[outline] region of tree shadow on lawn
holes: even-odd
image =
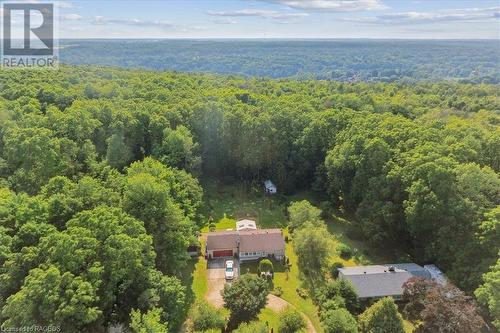
[[[188,310],[198,301],[204,300],[205,296],[208,291],[207,273],[208,263],[203,256],[200,256],[195,258],[191,258],[187,263],[185,267],[181,269],[178,275],[177,275],[185,289],[186,298],[185,299],[186,307]]]
[[[241,274],[249,273],[253,274],[257,274],[258,272],[259,261],[246,261],[240,263],[240,270]],[[282,273],[286,271],[286,269],[282,262],[271,259],[270,260],[272,261],[273,265],[273,269],[275,273]]]
[[[199,258],[191,258],[187,263],[186,267],[183,268],[180,272],[179,277],[183,286],[186,288],[186,304],[188,307],[194,304],[196,298],[195,293],[193,289],[194,277],[195,267],[199,260]]]

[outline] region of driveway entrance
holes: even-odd
[[[210,259],[207,263],[208,267],[207,272],[208,292],[206,298],[208,303],[218,308],[222,308],[224,304],[221,293],[223,289],[226,282],[225,275],[225,260],[234,260],[234,279],[238,278],[240,269],[238,259],[230,258],[232,259]]]

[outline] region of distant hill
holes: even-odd
[[[428,80],[459,80],[463,82],[471,82],[500,83],[500,43],[493,40],[483,41],[388,40],[239,40],[62,40],[60,56],[63,62],[71,64],[90,64],[189,72],[204,72],[278,78],[290,77],[299,78],[312,78],[345,81],[377,81],[388,82],[401,79]]]

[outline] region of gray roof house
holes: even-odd
[[[380,298],[390,296],[396,299],[401,298],[403,291],[403,284],[412,277],[418,277],[430,279],[431,275],[425,268],[413,263],[407,263],[403,264],[392,264],[380,265],[360,266],[339,268],[339,278],[350,281],[353,285],[360,299],[375,298]]]
[[[211,232],[207,234],[206,251],[207,258],[211,259],[238,256],[241,261],[250,260],[257,260],[269,257],[279,260],[283,259],[285,255],[285,242],[281,229],[250,229],[248,230]]]

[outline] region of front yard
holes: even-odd
[[[216,230],[235,229],[236,219],[245,218],[251,218],[256,220],[259,228],[282,228],[290,240],[286,245],[286,253],[290,263],[290,269],[287,273],[283,264],[275,263],[275,275],[273,281],[274,289],[272,293],[289,303],[308,318],[317,332],[323,332],[316,307],[304,287],[297,262],[298,258],[293,250],[293,240],[286,228],[287,223],[286,210],[291,201],[307,199],[313,203],[318,204],[311,193],[302,193],[293,197],[277,196],[265,196],[257,188],[250,190],[234,185],[224,185],[212,181],[205,184],[206,215],[211,217]],[[353,266],[359,264],[369,264],[373,262],[390,262],[396,259],[394,254],[376,252],[361,240],[354,239],[349,235],[350,226],[347,220],[332,215],[327,221],[328,230],[334,237],[332,248],[331,262],[341,262],[346,266]],[[192,304],[197,300],[210,300],[210,281],[208,277],[207,262],[203,256],[191,261],[184,274],[184,283],[192,296]],[[261,311],[258,320],[269,323],[269,327],[277,331],[278,317],[277,313],[279,309],[268,307]],[[337,247],[342,244],[348,246],[353,250],[353,257],[342,259],[337,253]],[[257,272],[258,263],[241,263],[241,274]],[[405,322],[405,328],[407,332],[412,332],[413,328],[410,323]],[[205,238],[201,237],[202,252],[205,250]],[[208,225],[202,232],[209,232]]]

